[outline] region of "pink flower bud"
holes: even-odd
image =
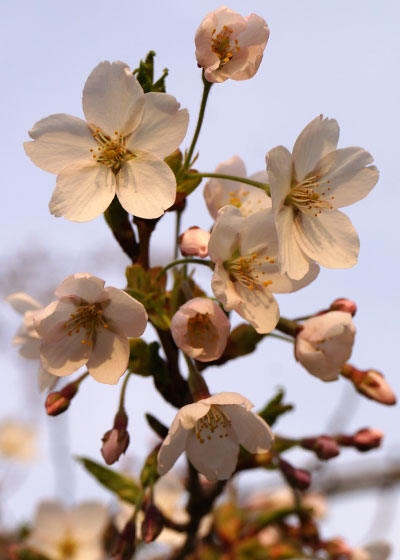
[[[339,455],[340,451],[336,441],[331,437],[322,435],[318,437],[312,438],[304,438],[301,442],[301,446],[305,449],[311,450],[315,452],[318,457],[323,460],[327,460]]]
[[[125,453],[129,445],[130,437],[126,429],[128,422],[128,418],[124,410],[119,410],[114,420],[114,424],[113,428],[105,433],[102,439],[103,444],[101,450],[104,459],[106,464],[110,465],[116,462],[120,458],[121,454]]]
[[[302,469],[295,468],[286,461],[280,458],[279,461],[279,467],[282,473],[285,477],[288,482],[291,486],[300,490],[307,490],[311,483],[311,476],[309,472]]]
[[[196,256],[201,258],[205,258],[208,254],[208,244],[210,236],[210,233],[202,229],[197,226],[193,226],[181,234],[179,238],[179,242],[180,250],[183,256]]]
[[[349,364],[345,364],[341,371],[342,375],[352,381],[357,391],[371,399],[386,405],[392,405],[396,404],[396,397],[391,388],[381,373],[375,370],[368,370],[362,371]]]
[[[136,547],[135,543],[136,539],[136,533],[135,522],[131,518],[126,524],[122,532],[119,536],[112,552],[112,556],[113,560],[131,560],[135,551]]]
[[[364,452],[379,447],[384,436],[383,432],[377,429],[366,428],[359,430],[354,436],[339,435],[337,438],[339,445],[346,446],[350,446],[354,447],[360,451]]]
[[[65,397],[59,392],[53,392],[48,395],[45,402],[46,413],[51,416],[56,416],[62,413],[67,410],[70,404],[70,400]]]
[[[155,540],[164,528],[164,521],[163,516],[159,509],[153,504],[150,504],[147,508],[145,513],[145,517],[141,527],[142,538],[147,544]]]
[[[349,313],[353,316],[355,315],[357,310],[357,306],[355,302],[346,298],[339,298],[332,302],[332,303],[330,307],[330,311],[341,311]]]

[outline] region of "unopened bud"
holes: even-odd
[[[353,317],[355,315],[357,310],[357,306],[355,302],[346,298],[339,298],[332,302],[332,303],[330,307],[330,311],[341,311],[350,313]]]
[[[379,447],[384,436],[383,432],[377,429],[366,428],[359,430],[354,436],[339,435],[337,438],[339,445],[355,447],[357,449],[364,452]]]
[[[56,416],[62,413],[67,410],[70,405],[72,398],[77,394],[79,383],[73,382],[67,385],[59,391],[53,392],[48,395],[45,402],[45,406],[47,414],[51,416]]]
[[[286,461],[279,459],[279,467],[282,473],[288,482],[291,486],[300,490],[307,490],[311,483],[311,476],[309,472],[302,469],[295,468]]]
[[[322,435],[318,437],[312,438],[305,438],[301,440],[301,445],[304,449],[313,450],[319,459],[326,460],[330,459],[339,455],[340,451],[336,441],[331,437]]]
[[[210,234],[209,232],[199,228],[198,226],[194,226],[183,232],[179,237],[179,244],[180,250],[183,256],[197,256],[204,259],[208,254],[208,243],[210,238]]]
[[[110,430],[105,433],[102,439],[103,444],[101,450],[104,459],[106,464],[110,465],[117,461],[122,454],[125,453],[129,445],[130,437],[126,429],[128,422],[128,418],[124,410],[120,410],[115,417],[113,429]]]
[[[396,398],[390,386],[381,373],[373,369],[362,371],[349,364],[345,364],[341,371],[342,375],[352,381],[357,391],[371,399],[386,405],[392,405],[396,404]]]
[[[145,517],[142,523],[141,530],[142,538],[147,544],[155,540],[164,528],[164,521],[163,516],[159,509],[155,505],[151,503],[147,508],[145,513]]]
[[[332,558],[350,558],[352,551],[350,547],[343,540],[339,538],[335,538],[325,543],[326,549]]]
[[[116,560],[131,560],[135,551],[136,546],[135,545],[136,536],[135,521],[131,518],[126,524],[122,532],[119,536],[115,544],[114,548],[112,552],[112,557]]]

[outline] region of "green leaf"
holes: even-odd
[[[157,54],[153,51],[149,51],[149,52],[144,61],[142,59],[139,63],[139,67],[133,70],[133,75],[136,75],[136,77],[143,89],[144,93],[153,92],[158,92],[165,93],[166,90],[165,85],[165,79],[168,74],[168,69],[164,69],[161,77],[154,83],[154,58]]]
[[[284,389],[279,389],[278,393],[274,396],[258,414],[271,426],[273,425],[280,416],[294,409],[294,406],[291,404],[283,404],[284,393]]]
[[[89,473],[96,478],[99,483],[118,496],[122,500],[130,503],[135,504],[140,491],[138,485],[130,478],[87,458],[83,457],[76,457],[76,460],[80,462]]]
[[[125,291],[144,305],[148,314],[150,320],[154,326],[163,330],[169,330],[170,325],[168,316],[165,309],[166,305],[165,289],[166,279],[165,274],[160,280],[156,280],[157,275],[161,271],[161,267],[156,267],[146,270],[139,264],[134,264],[127,267],[126,272],[126,276],[128,285]]]
[[[158,444],[148,456],[143,467],[140,475],[140,479],[143,489],[153,485],[160,477],[157,468],[158,461],[157,460],[161,444]]]
[[[156,418],[156,417],[149,413],[146,413],[145,416],[147,421],[149,425],[157,435],[163,439],[167,436],[168,432],[168,428]]]

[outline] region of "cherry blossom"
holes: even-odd
[[[356,548],[352,550],[351,560],[386,560],[390,557],[391,553],[391,546],[387,542],[383,541],[378,541],[369,544],[361,548]]]
[[[269,29],[264,19],[254,13],[244,17],[224,6],[207,14],[197,30],[195,37],[197,64],[204,69],[206,79],[210,82],[222,82],[229,78],[236,80],[245,80],[251,78],[258,71],[269,36]]]
[[[265,453],[270,449],[273,438],[270,428],[262,418],[249,410],[254,407],[250,401],[240,394],[231,392],[222,392],[183,407],[179,410],[161,447],[158,457],[158,472],[162,475],[166,474],[172,467],[180,455],[186,450],[187,457],[194,467],[210,481],[229,479],[236,467],[240,444],[251,453]]]
[[[245,217],[257,211],[271,207],[271,199],[262,189],[247,184],[225,179],[211,179],[206,184],[204,190],[204,197],[209,211],[214,220],[217,218],[218,211],[225,205],[232,205],[238,207]],[[229,175],[246,178],[247,174],[244,162],[239,156],[234,156],[218,165],[214,173]],[[249,176],[250,179],[263,183],[268,183],[268,176],[266,171],[262,171]]]
[[[58,376],[70,375],[85,364],[91,376],[101,383],[116,384],[127,368],[129,357],[129,346],[128,337],[138,337],[144,332],[147,322],[147,314],[142,304],[121,290],[113,287],[104,287],[105,281],[88,273],[78,273],[67,277],[57,288],[54,293],[59,298],[34,315],[34,324],[41,338],[40,355],[42,365],[51,373]]]
[[[35,429],[30,425],[10,419],[1,422],[0,427],[0,456],[4,459],[20,461],[24,462],[34,460],[36,453],[36,443],[37,435]]]
[[[180,307],[171,320],[171,332],[177,346],[186,354],[190,357],[200,361],[206,362],[218,359],[225,349],[230,330],[230,323],[225,314],[216,303],[206,298],[199,297],[190,300]]]
[[[181,252],[183,256],[197,256],[201,258],[205,258],[208,254],[208,244],[210,236],[210,233],[202,229],[197,226],[192,226],[184,232],[179,236],[179,247]]]
[[[356,330],[350,313],[339,311],[331,311],[318,316],[313,317],[305,322],[302,329],[296,338],[295,345],[295,357],[311,374],[325,381],[330,381],[338,379],[341,368],[344,364],[351,356]]]
[[[25,151],[35,164],[46,171],[57,174],[56,187],[49,205],[51,213],[58,217],[63,216],[72,221],[83,222],[92,220],[107,209],[116,194],[121,204],[128,213],[144,218],[157,218],[174,203],[176,194],[176,179],[170,167],[162,160],[179,146],[187,132],[188,114],[186,110],[179,110],[179,105],[173,96],[162,93],[151,92],[144,94],[141,86],[125,63],[104,61],[100,63],[89,75],[83,90],[83,111],[87,121],[65,114],[55,114],[38,121],[29,133],[33,141],[24,143]]]
[[[307,273],[311,262],[315,261],[328,268],[346,268],[354,266],[358,261],[359,239],[353,226],[348,217],[337,209],[351,204],[365,197],[376,184],[379,174],[375,166],[369,165],[373,160],[372,156],[361,147],[336,148],[339,135],[339,126],[335,119],[323,119],[321,115],[309,123],[296,140],[292,154],[282,146],[275,147],[267,155],[267,165],[273,209],[275,216],[279,242],[280,271],[285,272],[292,278],[299,279]]]
[[[211,260],[216,264],[212,280],[212,288],[215,295],[227,311],[234,310],[251,324],[259,333],[267,333],[274,329],[279,319],[279,307],[272,293],[288,293],[296,291],[311,283],[319,273],[319,266],[312,265],[307,275],[300,280],[294,280],[279,272],[278,247],[273,213],[270,209],[262,210],[245,218],[237,207],[225,206],[220,210],[212,232],[208,247]]]

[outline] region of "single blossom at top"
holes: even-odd
[[[147,315],[143,305],[123,291],[113,287],[104,287],[105,281],[88,273],[78,273],[67,277],[54,292],[58,299],[34,315],[34,324],[41,339],[40,356],[43,367],[53,374],[59,376],[70,375],[85,364],[91,376],[101,383],[116,384],[127,368],[130,353],[128,337],[139,337],[144,331],[147,324]]]
[[[25,151],[35,164],[46,171],[57,174],[56,187],[49,205],[51,213],[58,217],[63,216],[72,221],[83,222],[92,220],[107,209],[116,194],[121,204],[127,212],[142,218],[157,218],[174,203],[176,194],[176,179],[170,167],[162,160],[179,146],[187,132],[188,114],[185,109],[179,110],[180,105],[173,96],[163,93],[151,92],[145,93],[125,62],[100,62],[89,76],[83,89],[83,111],[87,121],[65,114],[55,114],[38,121],[29,133],[33,141],[24,143]]]
[[[158,472],[162,475],[166,474],[172,467],[180,455],[186,450],[187,457],[194,467],[211,481],[228,479],[235,470],[240,444],[251,453],[265,453],[270,449],[273,438],[272,432],[266,422],[259,416],[250,411],[253,406],[250,401],[238,393],[222,392],[183,407],[179,410],[161,447],[158,456]]]
[[[330,381],[338,379],[341,368],[351,356],[356,330],[350,313],[339,311],[332,311],[321,315],[313,317],[305,322],[302,329],[296,338],[295,345],[295,357],[310,373],[324,381]]]
[[[271,198],[260,188],[252,186],[247,184],[225,179],[211,179],[206,184],[204,190],[204,197],[209,211],[214,220],[217,218],[218,212],[223,206],[228,205],[235,206],[240,209],[241,213],[246,217],[253,213],[267,208],[271,208]],[[245,165],[242,159],[238,155],[233,157],[219,164],[215,170],[215,173],[229,175],[246,178],[247,174]],[[268,176],[266,171],[261,171],[250,176],[249,179],[263,183],[268,183]]]
[[[275,147],[267,155],[267,165],[273,209],[275,216],[279,245],[280,270],[287,273],[291,278],[299,279],[307,273],[311,262],[315,261],[328,268],[346,268],[354,266],[357,262],[359,247],[359,238],[349,218],[337,209],[351,204],[365,197],[376,184],[379,173],[375,166],[370,165],[374,158],[362,148],[354,147],[336,149],[339,136],[339,127],[336,120],[327,118],[323,119],[321,115],[309,123],[296,140],[292,154],[282,146]]]
[[[300,280],[294,280],[279,272],[278,249],[276,232],[272,210],[268,209],[259,211],[245,218],[237,207],[225,206],[220,210],[210,237],[208,248],[210,259],[216,264],[212,280],[212,291],[227,311],[234,310],[251,324],[259,333],[268,333],[274,329],[279,319],[279,307],[272,293],[290,293],[305,287],[315,279],[320,269],[314,263],[310,268],[309,273]]]
[[[223,5],[219,8],[207,14],[196,31],[195,39],[196,51],[196,58],[199,66],[204,68],[205,78],[210,82],[222,82],[229,78],[236,80],[245,80],[251,78],[258,71],[269,36],[269,29],[264,19],[254,13],[244,17]]]
[[[39,360],[40,358],[40,338],[34,326],[33,317],[36,312],[43,308],[40,303],[28,294],[21,292],[15,292],[5,298],[15,311],[23,316],[23,321],[17,332],[13,340],[13,345],[20,345],[19,354],[25,358]],[[40,363],[39,370],[38,383],[40,391],[49,390],[53,389],[58,380],[58,378],[45,370]]]

